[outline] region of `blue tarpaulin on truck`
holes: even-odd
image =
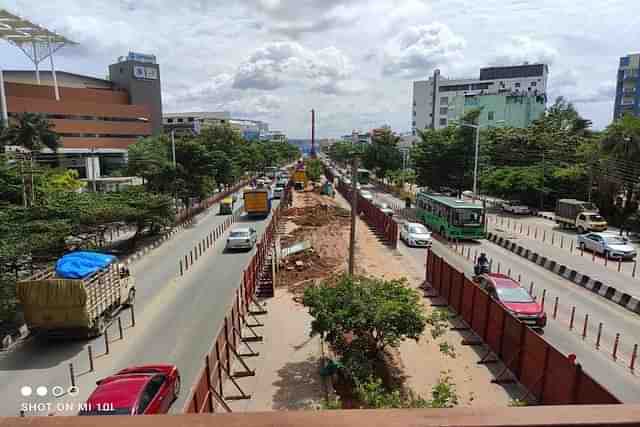
[[[111,263],[116,260],[115,256],[95,252],[81,251],[76,251],[63,256],[56,263],[56,276],[60,278],[73,279],[82,279],[107,266]]]

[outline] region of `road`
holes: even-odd
[[[485,252],[493,262],[494,271],[499,263],[502,272],[511,271],[511,277],[518,278],[528,287],[534,282],[534,294],[541,298],[542,288],[546,288],[545,309],[549,317],[549,323],[544,332],[544,337],[558,349],[566,354],[574,352],[586,371],[624,402],[640,402],[640,377],[636,376],[627,368],[633,344],[640,343],[639,317],[575,284],[560,277],[515,254],[487,241],[469,243],[464,251],[465,257],[456,254],[436,240],[433,250],[439,255],[445,256],[447,261],[470,277],[473,272],[473,253]],[[409,259],[423,267],[425,262],[425,250],[408,248],[401,242],[398,250]],[[614,362],[610,355],[612,350],[615,333],[621,333],[619,352],[623,357]],[[374,198],[387,203],[400,203],[399,200],[388,194],[374,191]],[[596,350],[594,344],[599,321],[604,324],[600,350]],[[575,325],[572,331],[568,330],[571,306],[576,306]],[[586,340],[582,338],[584,313],[589,314]],[[557,296],[560,301],[557,320],[552,318],[554,301]],[[470,251],[471,259],[467,261],[466,256]]]
[[[199,216],[196,226],[184,230],[134,264],[131,269],[137,284],[135,327],[130,327],[130,311],[125,311],[121,316],[124,328],[124,339],[120,340],[116,323],[109,329],[110,353],[105,355],[104,337],[89,341],[63,342],[47,342],[31,339],[9,352],[0,354],[0,394],[3,398],[0,408],[0,416],[16,416],[24,403],[51,403],[51,407],[30,408],[26,415],[42,415],[53,411],[66,416],[75,414],[78,405],[85,400],[95,387],[95,381],[125,367],[150,363],[170,363],[178,365],[182,378],[182,392],[178,401],[173,404],[172,413],[180,412],[190,388],[203,364],[203,357],[218,332],[239,284],[241,271],[247,264],[253,252],[237,253],[223,253],[224,239],[219,239],[214,248],[210,248],[182,278],[177,278],[179,257],[187,253],[207,234],[228,217],[218,215],[217,205]],[[58,384],[66,389],[70,384],[69,365],[72,361],[76,373],[79,392],[77,396],[66,395],[59,398],[35,396],[36,387],[45,386],[49,389]],[[261,236],[269,220],[251,221],[244,216],[239,221],[244,224],[253,224]],[[95,371],[89,374],[87,345],[92,346],[95,357]],[[22,386],[31,386],[35,394],[28,398],[21,397]],[[70,404],[66,411],[56,406],[62,402]],[[274,201],[274,209],[279,202]]]

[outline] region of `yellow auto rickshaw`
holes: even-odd
[[[229,196],[223,199],[220,204],[220,215],[229,215],[233,213],[233,197]]]

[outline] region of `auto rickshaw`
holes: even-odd
[[[233,213],[233,197],[229,196],[223,199],[220,204],[220,215],[229,215]]]

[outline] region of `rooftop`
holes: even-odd
[[[458,208],[470,209],[472,208],[479,209],[482,207],[476,204],[464,201],[464,200],[453,197],[446,196],[426,193],[420,192],[417,197],[427,197],[445,205],[449,207]]]

